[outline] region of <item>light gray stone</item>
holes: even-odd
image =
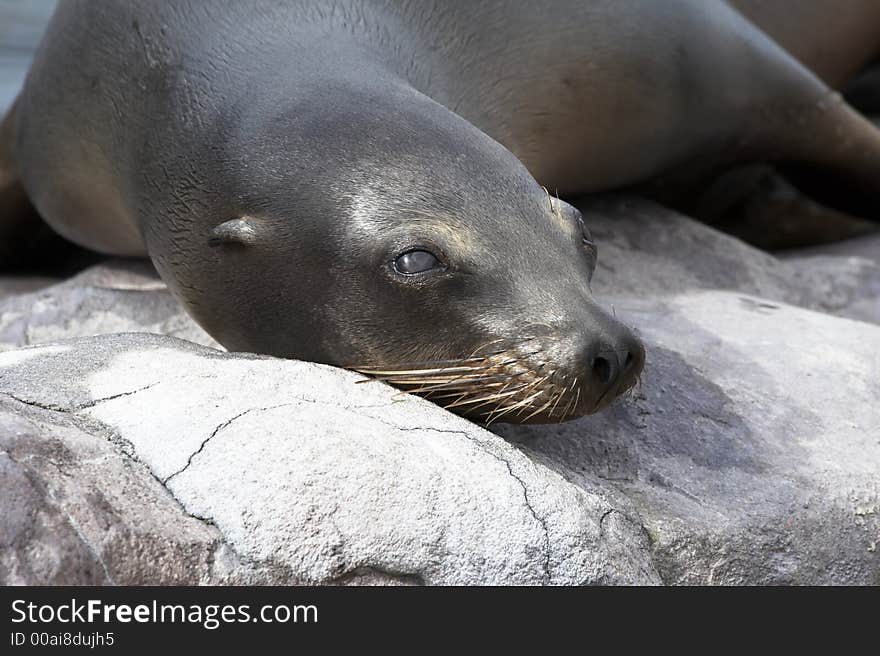
[[[820,307],[828,313],[880,324],[880,235],[870,235],[810,249],[805,249],[784,254],[785,261],[794,273],[794,277],[801,285],[815,290],[822,299]]]
[[[52,276],[30,275],[7,275],[0,278],[0,306],[9,297],[42,289],[63,281]]]
[[[517,442],[533,457],[591,485],[599,478],[632,501],[652,541],[653,563],[666,583],[703,584],[880,584],[880,327],[821,314],[737,293],[692,292],[651,299],[615,297],[618,315],[639,326],[647,347],[647,363],[642,382],[632,397],[599,415],[556,426],[498,426],[495,432]]]
[[[113,443],[114,435],[93,423],[80,425],[68,415],[28,406],[0,394],[0,581],[6,585],[89,585],[153,583],[157,584],[244,583],[273,581],[240,564],[217,529],[187,515],[147,469],[126,455]]]
[[[734,291],[849,318],[880,323],[880,237],[875,234],[813,249],[788,252],[782,257],[761,251],[699,222],[645,200],[627,196],[611,196],[580,205],[599,245],[599,263],[592,286],[598,296],[625,295],[647,298],[697,290],[723,290]]]
[[[193,321],[173,297],[148,262],[135,260],[116,260],[90,267],[72,278],[57,284],[40,287],[41,278],[22,279],[10,277],[0,280],[0,291],[5,286],[18,291],[0,297],[0,350],[72,337],[125,332],[144,332],[170,335],[217,348],[218,344]],[[37,287],[32,291],[20,291],[28,286]]]
[[[423,400],[406,395],[347,371],[309,363],[225,354],[166,337],[131,334],[90,338],[0,353],[0,395],[57,421],[66,420],[94,438],[108,437],[104,449],[119,459],[125,454],[144,468],[179,504],[178,525],[196,518],[215,528],[238,562],[248,562],[252,572],[268,572],[289,582],[323,583],[364,581],[440,584],[521,584],[656,583],[660,580],[651,564],[647,537],[625,498],[608,488],[572,485],[553,470],[529,458],[508,442]],[[89,539],[87,552],[70,536],[70,549],[82,559],[106,560],[105,543],[98,532]],[[56,430],[50,437],[75,454],[67,460],[90,459],[66,434]],[[87,504],[62,504],[78,526],[94,511]],[[209,581],[215,575],[203,557],[190,574]],[[127,581],[142,573],[149,584],[151,571],[134,568]],[[5,513],[16,523],[23,511],[14,506]],[[42,471],[32,475],[40,485],[49,485]],[[182,570],[177,556],[171,551],[167,557]],[[62,544],[53,548],[70,559]],[[138,511],[132,508],[130,521],[137,521]],[[34,547],[46,543],[36,535]]]
[[[617,196],[583,206],[600,246],[600,264],[592,285],[600,300],[641,332],[648,347],[648,364],[638,391],[599,416],[550,427],[493,426],[496,436],[434,406],[376,383],[358,384],[355,374],[313,364],[222,353],[168,337],[113,334],[29,348],[16,347],[95,333],[165,333],[213,344],[182,311],[146,263],[110,262],[38,291],[10,294],[0,305],[0,382],[3,478],[0,575],[9,582],[534,583],[880,583],[880,413],[880,328],[877,323],[878,276],[873,237],[779,259],[647,201]],[[62,456],[45,459],[48,444]]]

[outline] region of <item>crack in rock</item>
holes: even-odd
[[[133,390],[116,394],[74,406],[71,411],[76,412],[92,408],[102,403],[106,402],[127,396],[133,395],[147,390],[156,386],[160,383],[157,381],[140,388]]]
[[[551,562],[551,544],[548,525],[545,519],[538,514],[531,502],[527,486],[523,480],[515,474],[509,461],[499,455],[494,453],[481,444],[483,451],[498,461],[504,464],[509,474],[518,484],[522,488],[524,502],[529,512],[541,527],[543,532],[545,545],[544,572],[544,583],[548,584],[552,581]]]
[[[428,426],[404,427],[372,415],[368,415],[373,419],[391,427],[404,432],[423,431],[431,431],[443,434],[454,434],[464,436],[489,456],[503,464],[511,477],[515,480],[522,490],[524,502],[529,512],[541,527],[544,536],[545,548],[545,556],[543,565],[544,573],[544,582],[549,583],[552,579],[551,562],[551,544],[549,530],[546,520],[539,515],[532,504],[526,484],[520,477],[515,474],[509,461],[491,450],[484,444],[477,439],[468,431],[452,429],[442,429]]]
[[[600,517],[599,523],[600,535],[604,530],[604,522],[611,514],[617,514],[639,529],[649,545],[647,553],[651,569],[660,581],[662,585],[668,585],[670,584],[664,577],[658,563],[656,550],[648,528],[641,519],[637,520],[628,514],[616,508],[609,508]]]
[[[531,502],[529,495],[528,489],[524,481],[514,473],[510,462],[502,458],[499,458],[505,465],[511,477],[515,479],[522,489],[525,504],[531,514],[541,526],[544,536],[545,547],[544,570],[544,575],[545,583],[550,583],[552,579],[551,564],[551,545],[549,529],[545,518],[538,514]]]
[[[10,392],[6,391],[0,392],[20,403],[48,411],[64,413],[73,413],[92,408],[100,404],[123,397],[133,395],[147,390],[158,385],[160,382],[154,382],[143,387],[128,391],[68,406],[46,403],[20,397]]]
[[[74,421],[82,430],[98,439],[104,439],[121,450],[120,456],[129,464],[141,467],[143,473],[153,479],[170,498],[182,515],[209,526],[215,532],[213,552],[225,547],[242,566],[253,568],[255,572],[265,567],[267,563],[240,553],[219,528],[213,519],[199,515],[189,510],[180,498],[153,472],[152,468],[139,458],[133,445],[110,427],[103,423],[81,415],[74,415]],[[85,547],[102,567],[108,580],[115,585],[115,580],[110,574],[105,562],[85,539],[72,515],[58,506],[68,523]],[[72,409],[26,401],[6,392],[0,392],[0,395],[11,398],[20,403],[46,411],[67,414],[74,414]],[[29,468],[20,460],[4,449],[0,455],[4,455],[23,469],[30,478]],[[106,400],[132,394],[157,384],[157,382],[142,389],[111,396],[86,404],[90,407]],[[105,456],[98,460],[102,460],[111,456]]]
[[[166,477],[159,481],[166,487],[170,480],[188,469],[196,456],[200,454],[211,440],[224,429],[240,418],[253,412],[263,412],[278,408],[296,405],[296,403],[286,403],[271,406],[247,409],[220,424],[212,431],[210,435],[203,440],[197,450],[190,454],[184,466]]]
[[[608,516],[615,512],[617,512],[616,510],[612,508],[604,512],[601,516],[599,522],[600,532],[603,528],[604,522]]]
[[[458,429],[445,429],[428,426],[401,426],[367,412],[365,416],[402,432],[420,432],[429,431],[442,434],[457,435],[467,438],[482,451],[504,465],[507,472],[522,490],[524,503],[528,511],[541,528],[544,539],[543,581],[548,584],[552,579],[551,562],[551,546],[549,528],[545,519],[535,509],[524,481],[514,472],[510,462],[474,437],[470,431]],[[218,425],[202,442],[197,450],[190,454],[184,466],[163,479],[155,475],[150,467],[141,461],[132,447],[127,454],[133,461],[143,465],[148,473],[162,486],[178,505],[185,515],[219,530],[213,519],[198,515],[189,510],[181,499],[177,497],[168,485],[171,480],[188,469],[197,455],[202,452],[210,441],[226,428],[240,418],[253,412],[262,412],[282,407],[294,406],[298,403],[309,403],[337,407],[333,404],[325,403],[317,399],[296,397],[296,402],[247,409]],[[133,395],[151,388],[159,384],[155,382],[140,388],[67,407],[24,399],[8,392],[1,392],[20,403],[48,411],[72,414],[121,397]],[[220,531],[220,541],[228,546],[243,563],[252,560],[242,555],[227,540]],[[352,411],[371,409],[371,406],[355,406],[345,409]],[[404,574],[406,578],[422,578],[415,574]],[[108,580],[113,580],[107,572]],[[391,575],[395,573],[385,572]]]
[[[72,412],[71,408],[49,404],[44,404],[36,401],[24,399],[8,392],[3,392],[4,395],[22,404],[48,411],[54,412],[67,413]]]

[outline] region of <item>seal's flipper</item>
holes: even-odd
[[[827,104],[809,112],[797,143],[788,144],[791,153],[795,155],[794,161],[782,161],[779,168],[794,184],[817,201],[847,213],[880,223],[880,129],[850,106],[837,94],[830,94]]]
[[[758,164],[735,168],[724,173],[696,195],[698,201],[685,207],[685,211],[707,223],[752,245],[765,250],[776,250],[825,244],[877,232],[876,224],[822,205],[789,182],[771,166]]]

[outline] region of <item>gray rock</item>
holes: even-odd
[[[532,460],[506,441],[423,400],[402,395],[381,383],[356,384],[362,376],[310,363],[225,354],[166,337],[133,334],[90,338],[0,353],[0,398],[32,424],[3,455],[26,469],[8,485],[22,501],[4,499],[4,540],[18,545],[15,555],[34,549],[52,550],[52,559],[19,554],[1,571],[3,582],[26,581],[90,582],[101,579],[103,562],[114,581],[151,583],[155,574],[146,555],[116,552],[97,515],[111,528],[126,525],[132,550],[157,525],[165,526],[164,582],[217,581],[215,554],[221,545],[230,552],[223,577],[261,576],[276,581],[314,583],[381,582],[444,584],[512,584],[657,583],[646,537],[627,500],[609,488],[572,485],[551,469]],[[21,482],[28,477],[39,490],[57,488],[57,470],[30,462],[47,441],[57,446],[69,493],[35,492]],[[127,457],[141,485],[117,483]],[[96,461],[112,471],[99,486],[102,474],[86,469]],[[72,530],[49,535],[66,517]],[[35,513],[49,517],[28,533]],[[59,563],[44,572],[38,568],[45,560]],[[119,562],[132,558],[130,571]]]
[[[617,197],[583,206],[600,245],[600,265],[592,285],[600,299],[642,332],[648,348],[648,365],[638,391],[599,416],[550,427],[493,426],[496,436],[434,406],[376,383],[359,385],[355,374],[313,364],[228,354],[153,334],[108,335],[0,353],[1,517],[0,579],[7,582],[257,583],[880,583],[880,360],[880,329],[877,325],[878,274],[872,237],[780,259],[646,201]],[[74,336],[125,331],[164,333],[213,344],[182,311],[147,264],[101,264],[66,282],[0,299],[0,343],[7,349]]]
[[[124,454],[112,441],[113,436],[96,425],[80,426],[68,416],[29,407],[3,396],[0,400],[0,579],[4,585],[88,585],[153,583],[160,584],[189,584],[231,582],[264,582],[268,577],[261,578],[240,565],[216,528],[187,515],[147,469]]]
[[[872,235],[813,248],[790,252],[783,255],[795,278],[802,286],[816,290],[823,299],[820,308],[832,314],[880,324],[880,235]]]
[[[622,297],[614,299],[618,314],[639,327],[647,345],[648,360],[642,384],[631,398],[601,414],[558,426],[498,426],[495,432],[520,443],[524,451],[573,480],[593,485],[598,478],[632,500],[651,540],[654,564],[665,583],[770,584],[880,584],[880,327],[808,311],[737,293],[697,292],[647,299]]]
[[[9,289],[18,281],[18,291],[29,284],[38,289],[27,292],[10,293],[0,299],[0,350],[72,337],[124,332],[145,332],[171,335],[194,342],[218,348],[218,344],[194,322],[172,296],[148,261],[120,260],[96,265],[61,283],[39,288],[40,278],[19,279],[7,278],[1,282]]]
[[[872,261],[880,265],[880,233],[846,240],[830,244],[791,251],[781,255],[788,259],[798,259],[803,257],[822,256],[855,257]]]
[[[62,280],[51,276],[31,275],[7,275],[0,278],[0,306],[9,297],[14,295],[27,293],[48,287],[54,284],[62,282]]]
[[[611,196],[579,205],[598,245],[599,253],[598,265],[592,284],[594,290],[599,296],[611,294],[648,297],[692,290],[732,290],[789,303],[811,307],[815,302],[809,291],[792,282],[790,269],[775,257],[701,223],[649,201],[630,196]]]
[[[788,252],[781,258],[759,250],[699,222],[645,200],[623,196],[610,197],[580,205],[599,245],[599,263],[592,285],[598,296],[628,295],[646,298],[696,290],[730,290],[854,319],[880,323],[880,236],[869,235],[813,249]]]
[[[827,314],[880,323],[880,241],[872,236],[776,258],[673,212],[635,198],[611,197],[584,207],[602,249],[595,291],[641,331],[648,346],[648,367],[637,393],[599,416],[551,427],[492,427],[510,443],[418,399],[402,397],[381,384],[358,385],[356,375],[311,364],[223,354],[166,337],[113,335],[0,353],[0,584],[210,583],[880,583],[880,328]],[[145,263],[107,263],[57,285],[51,279],[0,279],[0,351],[70,337],[127,331],[161,333],[216,346],[182,311]],[[802,240],[806,218],[814,236],[837,230],[836,216],[801,199],[775,177],[758,177],[735,221],[743,234],[769,245]],[[16,94],[52,1],[0,2],[0,115]],[[772,242],[764,232],[767,219],[777,224]]]

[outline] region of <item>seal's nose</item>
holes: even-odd
[[[617,389],[622,390],[630,386],[643,368],[645,357],[644,347],[630,331],[626,330],[611,338],[597,339],[589,346],[587,356],[590,368],[595,378],[606,390]]]

